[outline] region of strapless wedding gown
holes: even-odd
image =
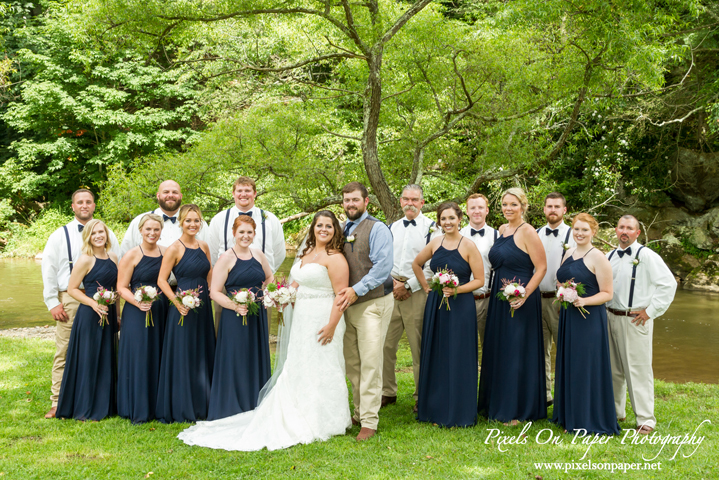
[[[344,317],[337,325],[332,342],[324,346],[319,343],[317,333],[328,322],[334,299],[334,295],[327,268],[314,262],[301,267],[298,262],[291,270],[291,275],[299,285],[293,315],[286,360],[280,374],[272,380],[277,381],[254,410],[215,421],[200,422],[180,433],[178,437],[187,444],[227,450],[248,451],[281,449],[300,443],[305,444],[343,434],[351,425],[343,352],[343,340],[345,329]]]

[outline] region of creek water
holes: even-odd
[[[654,373],[656,378],[674,382],[694,382],[719,383],[719,294],[712,294],[678,290],[673,303],[665,315],[655,320],[653,350]],[[0,329],[48,325],[54,323],[42,301],[42,279],[39,261],[23,259],[2,259],[0,263]],[[293,261],[289,257],[280,268],[280,274],[287,275]]]

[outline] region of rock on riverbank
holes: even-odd
[[[55,326],[49,326],[44,326],[21,328],[16,328],[5,330],[0,330],[0,337],[19,338],[37,338],[45,340],[55,340]]]

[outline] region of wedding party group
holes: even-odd
[[[227,450],[274,450],[343,435],[354,425],[360,427],[356,441],[366,441],[377,433],[381,409],[397,403],[398,387],[395,371],[400,338],[406,334],[412,357],[415,419],[445,427],[471,427],[480,417],[513,425],[546,418],[553,404],[551,420],[566,430],[614,436],[626,420],[626,395],[628,391],[639,434],[648,434],[655,428],[652,338],[654,320],[667,310],[677,289],[674,277],[657,252],[638,243],[640,224],[632,215],[621,216],[616,227],[618,247],[605,254],[592,245],[599,226],[593,216],[580,212],[565,224],[566,200],[560,192],[548,194],[543,204],[547,224],[538,229],[525,222],[528,200],[521,188],[509,188],[499,197],[504,224],[495,229],[486,224],[490,202],[482,193],[468,196],[465,213],[454,201],[439,205],[435,222],[421,212],[425,202],[421,185],[406,185],[399,196],[404,217],[388,226],[368,213],[368,189],[358,181],[342,188],[343,223],[329,209],[316,212],[286,281],[274,277],[286,256],[283,226],[275,215],[256,206],[256,181],[243,175],[232,186],[234,206],[215,215],[207,225],[198,206],[182,203],[181,187],[170,179],[158,185],[158,208],[133,218],[121,244],[103,221],[94,218],[94,193],[82,188],[72,195],[73,220],[50,235],[42,256],[43,298],[57,325],[51,394],[52,407],[45,417],[97,421],[116,414],[133,422],[197,422],[178,435],[187,444]],[[281,310],[274,372],[271,367],[267,306]],[[553,343],[557,347],[554,376],[551,355]],[[353,389],[351,410],[346,378]],[[120,296],[125,302],[120,315],[117,309]]]

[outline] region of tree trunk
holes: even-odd
[[[364,165],[373,191],[377,198],[388,222],[392,222],[402,217],[397,198],[391,190],[381,169],[378,154],[377,132],[381,108],[381,97],[382,93],[381,74],[383,48],[381,44],[374,47],[367,60],[369,73],[364,94],[363,117],[363,132],[361,144]]]

